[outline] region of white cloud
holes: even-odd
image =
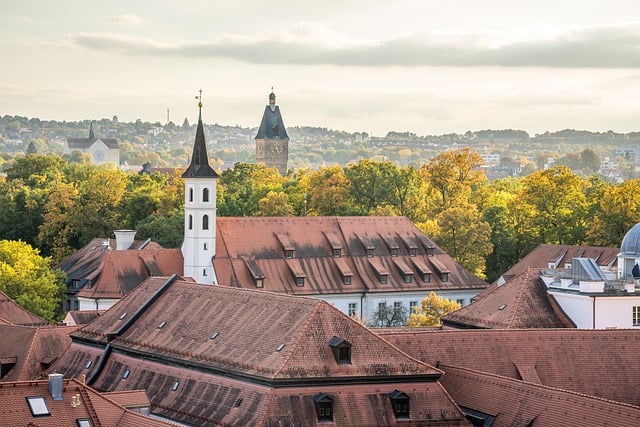
[[[359,66],[381,67],[392,66],[448,66],[471,67],[482,66],[525,67],[602,68],[640,68],[640,23],[615,26],[575,28],[563,31],[520,32],[516,34],[496,33],[451,33],[427,31],[416,32],[378,40],[355,40],[331,31],[321,24],[304,23],[279,31],[255,35],[224,34],[210,40],[167,43],[147,38],[138,38],[115,33],[75,33],[68,36],[73,45],[92,50],[151,56],[170,55],[184,57],[223,58],[258,64],[277,64]]]
[[[105,18],[105,21],[110,24],[112,24],[130,27],[135,27],[140,25],[145,20],[139,16],[128,14],[122,14],[124,15],[110,16]]]

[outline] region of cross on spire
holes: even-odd
[[[199,90],[199,95],[195,96],[195,99],[199,100],[198,104],[199,110],[199,120],[201,120],[201,110],[203,105],[202,102],[202,89]]]

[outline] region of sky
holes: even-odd
[[[636,0],[447,0],[392,0],[150,1],[4,0],[0,17],[0,114],[72,121],[118,117],[120,121],[167,122],[167,111],[172,122],[197,121],[197,93],[202,88],[203,122],[256,128],[273,87],[286,126],[316,126],[383,136],[389,131],[410,131],[422,136],[490,129],[521,129],[533,134],[564,129],[625,132],[640,131],[640,3]]]

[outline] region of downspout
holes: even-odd
[[[363,321],[364,321],[363,312],[363,301],[366,295],[366,294],[364,291],[361,295],[360,306],[360,320]]]
[[[592,296],[593,300],[592,316],[593,322],[592,329],[596,329],[596,296]]]

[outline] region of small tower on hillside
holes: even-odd
[[[256,161],[271,167],[276,167],[279,171],[281,175],[286,175],[288,167],[288,152],[289,138],[287,134],[279,108],[276,104],[276,96],[272,90],[269,96],[269,103],[265,108],[261,123],[255,138],[256,144]]]
[[[200,283],[217,284],[217,280],[213,264],[216,246],[216,187],[219,176],[209,164],[201,112],[202,106],[202,90],[198,97],[199,115],[191,162],[182,176],[185,183],[185,210],[184,239],[181,250],[184,257],[183,276],[191,277]]]

